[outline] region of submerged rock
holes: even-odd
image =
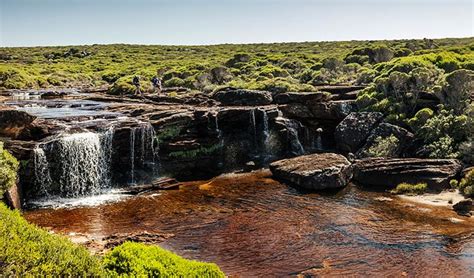
[[[472,199],[465,199],[461,201],[460,201],[453,205],[453,210],[457,212],[459,215],[466,216],[471,216],[472,214],[471,212],[474,208]]]
[[[383,118],[383,114],[378,112],[353,112],[346,117],[336,128],[335,135],[335,139],[338,150],[339,149],[346,152],[352,152],[354,153],[362,146],[373,130]]]
[[[222,104],[227,105],[244,105],[244,106],[248,105],[252,106],[261,105],[267,105],[272,103],[272,97],[271,93],[264,91],[248,90],[242,89],[228,88],[215,92],[212,96],[212,99],[218,101]]]
[[[288,182],[302,188],[318,190],[323,189],[344,187],[348,184],[352,176],[351,169],[351,164],[344,156],[332,153],[324,153],[322,154],[314,154],[296,157],[297,158],[286,159],[274,162],[270,165],[270,169],[275,179],[281,181]]]
[[[449,187],[449,181],[455,177],[461,171],[462,167],[459,161],[455,159],[430,159],[408,158],[394,158],[390,159],[382,158],[369,158],[358,160],[354,165],[354,180],[365,186],[372,186],[386,188],[394,188],[399,184],[404,182],[409,183],[427,183],[430,189],[440,189]]]

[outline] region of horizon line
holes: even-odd
[[[474,39],[474,34],[473,36],[459,37],[433,37],[405,38],[377,39],[353,39],[331,40],[299,41],[291,41],[269,42],[245,42],[239,43],[235,42],[221,43],[197,44],[151,44],[129,43],[122,42],[104,43],[69,44],[47,45],[29,45],[7,46],[0,45],[0,48],[25,48],[48,47],[59,47],[82,46],[97,46],[118,45],[141,46],[160,46],[179,47],[183,46],[190,47],[220,46],[227,45],[251,45],[274,44],[281,44],[304,43],[319,43],[342,42],[368,42],[372,41],[376,42],[389,41],[403,41],[418,40],[429,39],[433,40],[456,39]]]

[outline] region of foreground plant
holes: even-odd
[[[142,244],[129,242],[115,248],[102,258],[91,255],[86,248],[74,244],[66,238],[52,234],[38,227],[27,222],[18,211],[13,211],[7,208],[4,204],[0,202],[0,276],[13,277],[153,277],[224,277],[223,272],[214,264],[187,260],[157,246],[149,246]]]
[[[396,188],[392,190],[391,191],[392,194],[401,194],[416,195],[420,195],[426,192],[426,191],[428,187],[426,183],[419,183],[415,184],[405,183],[400,183],[402,184],[398,184]]]

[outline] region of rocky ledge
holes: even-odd
[[[312,154],[278,161],[270,164],[270,169],[275,179],[295,185],[302,188],[316,190],[332,188],[338,188],[345,187],[349,182],[351,178],[351,164],[344,156],[332,153],[324,153],[322,154]]]
[[[404,182],[411,183],[427,183],[429,188],[433,190],[443,189],[449,187],[449,181],[457,176],[462,169],[462,165],[458,160],[452,159],[430,159],[408,158],[394,158],[390,159],[380,158],[368,158],[359,160],[354,165],[354,180],[365,186],[388,188],[396,187],[399,184]]]

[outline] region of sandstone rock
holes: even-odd
[[[453,205],[453,210],[457,212],[460,215],[467,216],[471,216],[471,210],[473,210],[474,208],[472,199],[464,199]]]
[[[360,90],[365,88],[365,86],[351,86],[339,85],[333,86],[335,85],[331,86],[324,86],[318,87],[319,90],[331,93],[332,94],[342,94],[349,93],[351,92]]]
[[[306,104],[309,102],[318,102],[325,101],[329,100],[329,94],[324,92],[286,92],[288,93],[283,93],[277,94],[273,97],[273,101],[278,104],[299,103]]]
[[[352,112],[357,111],[357,107],[354,100],[339,100],[337,101],[330,101],[326,102],[312,103],[309,108],[312,113],[314,118],[320,120],[329,120],[338,122],[342,120]]]
[[[351,164],[344,156],[332,153],[324,153],[322,154],[312,154],[289,159],[286,159],[274,162],[270,165],[270,169],[275,179],[286,182],[289,182],[299,187],[317,190],[331,188],[338,188],[346,186],[349,182],[352,174],[351,171]]]
[[[381,158],[365,158],[357,161],[354,165],[354,180],[364,186],[370,186],[386,188],[393,188],[402,182],[413,183],[427,183],[430,189],[441,189],[449,187],[449,181],[455,177],[462,169],[461,163],[457,160],[453,159],[430,159],[408,158],[393,158],[389,159]]]
[[[383,114],[378,112],[359,112],[357,113],[353,112],[346,117],[336,128],[335,135],[336,147],[342,151],[355,153],[363,144],[372,131],[383,118]]]
[[[220,102],[224,105],[247,105],[252,106],[263,105],[267,105],[272,103],[272,96],[269,92],[261,91],[250,90],[230,88],[227,88],[216,92],[210,97],[213,99]]]
[[[385,139],[393,135],[395,137],[399,140],[395,148],[390,151],[390,154],[386,157],[400,157],[402,153],[406,150],[414,139],[414,135],[404,128],[387,123],[381,123],[378,127],[374,129],[364,145],[357,153],[357,157],[369,157],[368,151],[371,147],[375,145],[377,138]]]
[[[5,136],[14,138],[20,134],[22,130],[33,122],[36,118],[36,117],[25,112],[14,109],[0,109],[0,136]]]

